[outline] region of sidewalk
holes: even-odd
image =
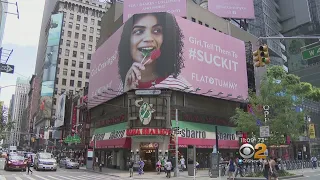
[[[118,170],[116,169],[102,168],[102,172],[99,172],[99,170],[97,167],[94,172],[92,169],[80,168],[86,171],[99,173],[120,178],[122,178],[129,179],[129,173],[128,171]],[[137,172],[134,172],[134,177],[130,179],[152,179],[156,180],[161,179],[166,179],[165,175],[164,171],[159,175],[154,172],[146,172],[142,175],[138,175]],[[197,172],[196,179],[199,180],[220,179],[221,178],[216,178],[210,178],[208,174],[208,170],[200,170]],[[311,168],[307,168],[302,171],[301,169],[297,170],[288,170],[288,172],[301,176],[304,173],[319,171],[320,173],[320,168],[319,168],[312,170]],[[174,175],[173,171],[171,174],[172,178],[170,179],[193,179],[193,176],[188,176],[187,170],[183,172],[179,172],[179,177],[173,177]],[[249,179],[261,179],[259,178],[235,178],[238,179],[244,180]],[[224,175],[221,179],[221,180],[225,180],[228,178]],[[263,179],[265,178],[260,178]]]

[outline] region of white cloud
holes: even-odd
[[[4,43],[21,45],[22,46],[37,46],[38,44],[42,18],[45,0],[18,0],[18,5],[19,9],[20,19],[17,19],[17,16],[8,14],[7,17],[3,42]],[[9,12],[16,12],[16,5],[9,5],[8,8]]]

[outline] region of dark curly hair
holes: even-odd
[[[175,17],[171,14],[163,12],[158,13],[136,14],[126,21],[124,25],[123,30],[118,48],[119,54],[119,61],[118,65],[120,77],[123,83],[125,82],[125,78],[128,71],[133,63],[133,60],[131,55],[130,46],[131,42],[130,41],[133,28],[135,22],[144,16],[153,15],[157,18],[158,22],[163,28],[163,42],[161,48],[161,55],[156,62],[156,73],[161,77],[166,77],[170,75],[177,77],[181,73],[181,69],[184,68],[183,49],[184,45],[183,40],[184,36],[181,30],[176,21]]]

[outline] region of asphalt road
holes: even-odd
[[[121,178],[113,177],[96,173],[89,172],[81,170],[74,170],[70,169],[70,170],[63,169],[59,169],[55,172],[51,171],[35,171],[32,167],[33,173],[34,174],[29,174],[28,176],[26,172],[16,171],[8,171],[0,170],[0,180],[121,180]]]

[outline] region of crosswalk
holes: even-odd
[[[35,173],[31,175],[22,174],[10,175],[0,175],[0,180],[103,180],[122,180],[122,178],[113,177],[105,175],[99,174],[72,174],[68,175],[62,174],[64,175],[54,174],[44,174],[46,173],[36,174]]]

